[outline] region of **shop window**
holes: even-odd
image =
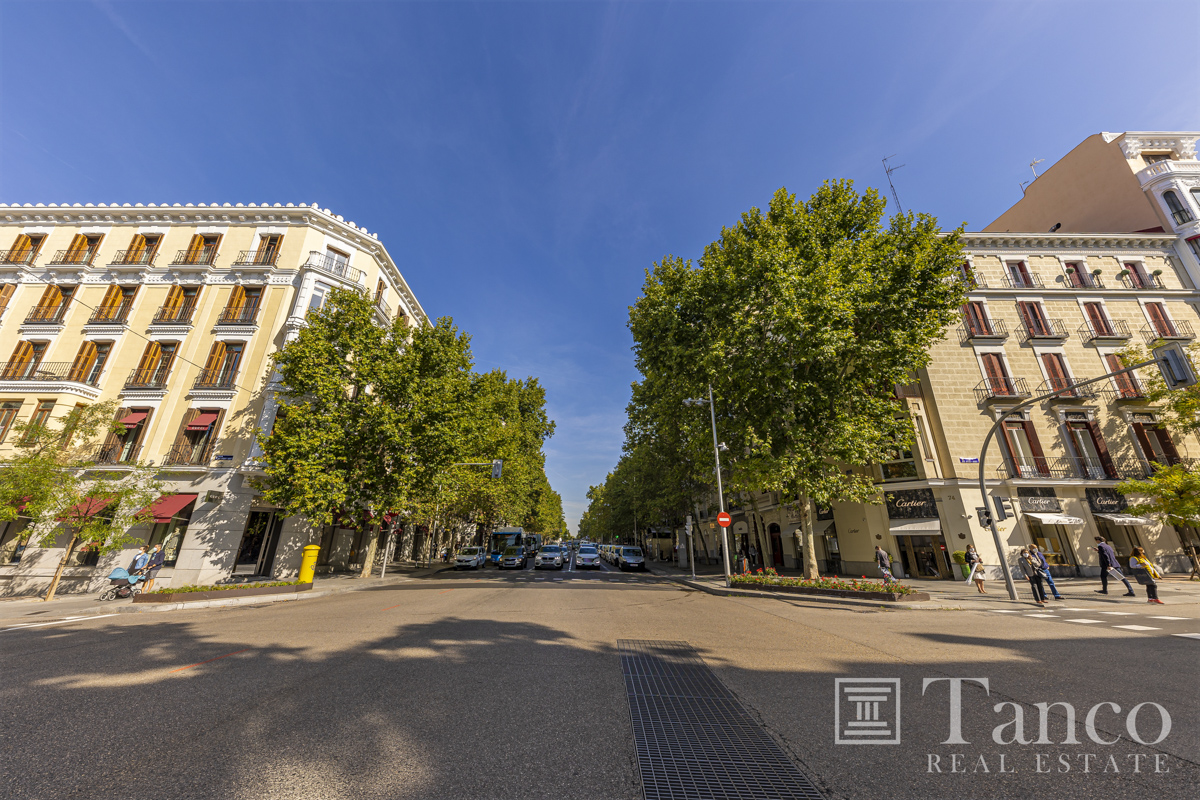
[[[28,527],[32,521],[29,517],[20,517],[11,521],[0,523],[1,530],[0,535],[0,564],[11,564],[19,562],[29,538]]]
[[[1070,548],[1069,539],[1063,526],[1057,525],[1043,525],[1032,517],[1026,516],[1031,541],[1041,550],[1047,561],[1052,566],[1060,566],[1069,567],[1074,565],[1074,558]]]
[[[146,543],[150,548],[159,543],[163,546],[164,566],[175,567],[182,543],[187,530],[194,505],[194,501],[178,513],[169,523],[154,523]]]

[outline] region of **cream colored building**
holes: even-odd
[[[270,427],[275,419],[270,355],[299,330],[309,309],[319,307],[335,286],[371,293],[381,323],[401,315],[413,326],[429,321],[378,236],[316,205],[239,205],[0,205],[0,359],[0,454],[12,452],[13,420],[58,418],[77,405],[116,400],[126,433],[97,442],[98,461],[115,469],[139,459],[159,465],[172,496],[155,504],[156,523],[143,531],[149,543],[163,542],[168,558],[158,586],[207,583],[241,574],[281,577],[296,574],[301,546],[320,542],[328,566],[354,558],[353,532],[340,529],[320,532],[265,505],[250,483],[261,471],[253,432]],[[64,551],[24,545],[24,521],[18,520],[0,532],[0,594],[37,592],[45,586]],[[74,555],[61,591],[96,590],[113,566],[126,566],[132,550],[114,556]]]

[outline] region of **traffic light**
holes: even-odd
[[[494,480],[500,479],[502,471],[502,459],[497,459],[492,462],[491,478]]]
[[[977,518],[980,526],[986,529],[990,527],[991,523],[991,515],[989,509],[985,506],[983,507],[977,507]]]
[[[1009,517],[1015,515],[1011,498],[993,495],[992,498],[996,511],[995,518],[997,522],[1004,521]]]
[[[1153,349],[1153,353],[1157,361],[1168,390],[1175,390],[1195,385],[1198,380],[1181,342],[1174,342]]]

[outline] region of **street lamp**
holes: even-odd
[[[690,399],[685,399],[684,404],[690,406],[699,406],[707,404],[710,409],[710,415],[714,448],[715,469],[718,492],[719,510],[724,514],[723,492],[720,461],[720,451],[729,449],[725,445],[718,442],[715,418],[715,411],[711,383],[708,383],[708,398]],[[722,526],[722,545],[725,577],[727,588],[731,587],[731,576],[728,533],[727,527]]]

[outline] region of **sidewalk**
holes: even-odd
[[[666,562],[646,562],[652,573],[701,591],[720,596],[764,597],[822,604],[880,607],[919,610],[937,610],[952,609],[981,610],[1014,604],[1008,597],[1004,580],[992,580],[985,583],[986,594],[979,594],[974,585],[961,581],[932,581],[903,579],[899,582],[931,595],[930,601],[908,602],[886,602],[774,592],[752,589],[726,589],[722,568],[704,565],[696,567],[696,580],[691,579],[691,572]],[[1131,579],[1137,598],[1122,597],[1126,588],[1119,582],[1110,580],[1109,595],[1097,594],[1100,584],[1099,578],[1064,578],[1054,580],[1065,603],[1071,605],[1088,604],[1098,610],[1114,608],[1118,605],[1147,606],[1145,589]],[[1174,611],[1200,617],[1200,581],[1189,581],[1185,575],[1158,580],[1160,599]],[[1018,597],[1017,606],[1033,606],[1032,591],[1027,581],[1014,578]],[[1049,605],[1058,602],[1050,598]]]
[[[386,577],[359,578],[355,575],[345,573],[317,576],[312,590],[300,593],[241,597],[224,600],[204,600],[191,602],[134,604],[132,598],[100,602],[99,593],[59,595],[49,603],[42,601],[39,596],[23,596],[0,598],[0,628],[16,625],[56,621],[68,618],[125,613],[150,613],[178,610],[297,601],[346,592],[368,589],[430,575],[453,566],[438,564],[429,566],[408,564],[402,565],[389,564]]]

